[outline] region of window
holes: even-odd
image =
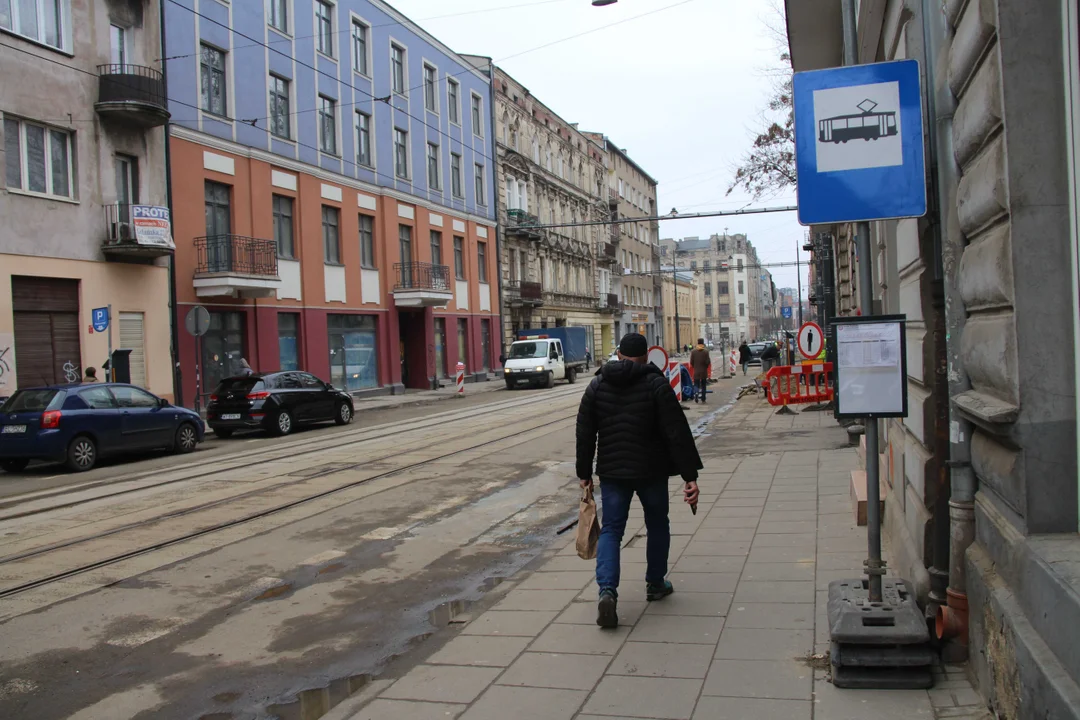
[[[227,113],[226,95],[225,52],[204,44],[201,48],[201,106],[202,110],[224,117]]]
[[[319,129],[320,149],[326,154],[336,154],[336,115],[335,100],[319,95]]]
[[[286,139],[290,138],[290,116],[289,81],[276,75],[270,75],[269,95],[271,120],[270,129],[273,135]]]
[[[474,94],[471,96],[472,120],[472,124],[473,134],[479,137],[484,137],[483,127],[482,100],[480,96]]]
[[[298,346],[299,324],[299,314],[293,313],[278,313],[277,318],[279,342],[279,365],[281,370],[288,371],[294,371],[298,369]]]
[[[334,27],[333,20],[334,6],[330,3],[323,0],[316,0],[315,6],[316,16],[317,50],[330,57],[334,57]]]
[[[128,29],[111,24],[110,29],[110,62],[114,64],[123,65],[129,63],[130,59]]]
[[[378,386],[377,340],[374,316],[328,314],[327,321],[330,362],[330,381],[335,387],[350,390],[374,387]]]
[[[279,258],[294,259],[294,253],[293,198],[274,194],[272,198],[273,227],[274,237]]]
[[[214,236],[227,235],[231,233],[231,209],[230,186],[210,181],[205,181],[204,193],[206,224],[206,236]]]
[[[744,281],[740,280],[738,281],[737,290],[738,294],[742,295],[745,291],[744,290]]]
[[[339,228],[339,209],[328,206],[322,206],[322,223],[324,246],[324,263],[337,265],[341,263]]]
[[[391,51],[392,75],[392,88],[393,92],[404,95],[406,93],[405,78],[406,74],[405,69],[405,49],[395,44],[391,44]]]
[[[402,264],[411,264],[413,261],[412,244],[412,227],[408,225],[399,224],[399,237],[400,259]]]
[[[729,283],[726,281],[719,281],[718,284],[718,295],[729,295]]]
[[[130,206],[139,202],[139,190],[138,159],[132,156],[117,154],[114,159],[116,176],[116,193],[118,208],[119,221],[125,223],[131,222],[130,213]]]
[[[373,234],[373,217],[365,215],[359,215],[359,235],[361,255],[361,267],[374,270],[375,266],[375,258]]]
[[[705,317],[708,319],[712,319],[713,315],[712,314],[713,306],[710,304],[705,304]]]
[[[463,318],[459,318],[457,331],[458,339],[458,361],[467,367],[467,320]]]
[[[719,304],[719,319],[728,319],[730,316],[730,304]]]
[[[357,164],[373,168],[371,134],[371,116],[357,110],[356,115],[356,132]]]
[[[441,187],[439,172],[439,147],[436,143],[427,143],[427,172],[428,176],[427,180],[430,189],[439,190]]]
[[[739,316],[744,318],[745,314],[745,304],[741,303],[739,303]]]
[[[707,272],[711,270],[711,264],[710,260],[704,260],[703,265],[703,269]]]
[[[354,71],[365,75],[369,75],[368,61],[368,27],[355,20],[352,23],[352,53],[353,67]]]
[[[704,286],[704,293],[705,297],[711,297],[712,293],[712,291],[711,293],[712,287],[710,283],[705,283]]]
[[[475,202],[479,205],[486,205],[485,185],[484,180],[484,165],[477,163],[475,166],[475,185],[474,189],[475,193]]]
[[[284,33],[288,33],[287,8],[287,0],[269,0],[268,23],[270,26]]]
[[[478,267],[478,280],[482,283],[487,283],[487,242],[478,242],[477,245]]]
[[[397,176],[404,179],[408,179],[409,175],[408,160],[408,133],[403,130],[395,128],[394,137],[395,172]]]
[[[159,402],[157,398],[149,393],[140,389],[134,387],[121,385],[119,386],[111,386],[110,389],[116,400],[118,406],[122,408],[155,408],[159,406]]]
[[[454,244],[454,257],[455,275],[458,280],[465,280],[464,245],[464,237],[455,236],[453,240]]]
[[[67,51],[69,43],[70,0],[0,0],[0,27],[55,48]]]
[[[442,254],[442,234],[438,231],[430,231],[431,261],[433,266],[441,266],[443,261]]]
[[[435,67],[425,64],[423,69],[424,87],[425,109],[434,113],[438,113],[437,102],[437,71]]]
[[[79,396],[90,409],[114,409],[118,406],[112,394],[107,387],[101,386],[79,392]]]
[[[697,268],[697,262],[696,260],[692,260],[691,263],[691,270],[696,270]]]
[[[737,269],[739,272],[743,271],[743,260],[738,258],[737,263]]]
[[[448,103],[448,113],[450,122],[460,125],[460,87],[458,82],[449,78],[447,81]]]
[[[453,196],[459,198],[463,198],[462,159],[461,154],[451,153],[451,169],[452,191]]]

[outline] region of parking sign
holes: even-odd
[[[95,332],[103,332],[108,329],[110,320],[108,307],[101,307],[92,310],[92,326]]]

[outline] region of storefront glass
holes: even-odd
[[[355,390],[378,387],[375,319],[371,316],[353,315],[336,315],[332,314],[327,317],[331,372],[330,382],[336,387],[348,390]]]
[[[246,326],[244,313],[234,312],[210,312],[210,328],[202,339],[202,373],[204,381],[201,391],[204,395],[209,395],[223,379],[241,374],[243,367],[241,363],[246,342],[245,332]]]
[[[447,377],[446,356],[446,331],[444,318],[434,318],[436,377]]]
[[[298,343],[299,315],[295,313],[279,313],[277,317],[278,323],[279,349],[279,362],[280,370],[287,371],[294,371],[299,369]]]

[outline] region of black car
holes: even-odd
[[[207,423],[217,437],[227,438],[237,430],[262,428],[275,435],[288,435],[296,425],[328,421],[343,425],[350,423],[353,417],[353,402],[351,396],[309,373],[297,371],[283,371],[273,373],[253,374],[228,378],[222,381],[211,396],[207,411]]]

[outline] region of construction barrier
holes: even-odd
[[[689,362],[684,362],[682,363],[690,373],[692,379],[694,376],[694,372],[692,367]],[[707,373],[707,377],[711,380],[713,376],[712,373],[712,364],[710,363],[708,367]]]
[[[681,365],[678,361],[670,361],[667,374],[670,384],[679,402],[683,400],[682,392]]]
[[[464,363],[458,362],[456,366],[456,372],[457,394],[459,396],[465,396],[464,384],[465,368]]]
[[[739,355],[737,350],[732,350],[729,357],[729,372],[734,375],[738,366],[738,361]]]
[[[831,385],[833,363],[819,363],[811,365],[777,366],[772,368],[766,373],[764,386],[769,404],[775,406],[783,406],[797,404],[828,402],[833,399],[833,389]]]

